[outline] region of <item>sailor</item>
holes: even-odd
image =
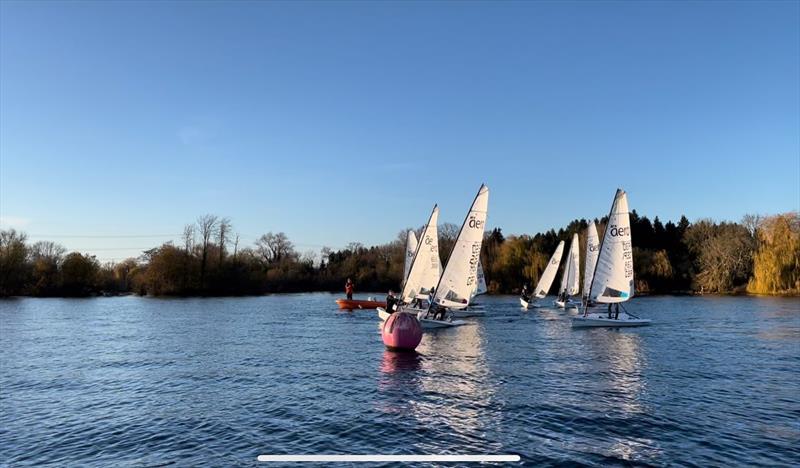
[[[345,289],[347,300],[351,300],[353,299],[353,295],[354,285],[351,279],[349,277],[345,285]]]
[[[619,303],[615,304],[615,314],[614,319],[617,320],[619,316]]]
[[[397,303],[397,300],[392,290],[390,290],[386,298],[386,311],[390,314],[394,313],[395,311],[395,307]]]
[[[428,297],[428,301],[429,305],[432,305],[434,300],[435,294],[435,287],[431,287]]]
[[[521,295],[522,299],[526,301],[526,303],[529,299],[529,294],[527,286],[527,284],[524,284],[522,290]]]
[[[446,313],[447,309],[440,305],[432,302],[431,305],[432,316],[433,320],[444,320]]]

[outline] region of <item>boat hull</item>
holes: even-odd
[[[378,307],[386,307],[386,302],[381,301],[361,300],[357,300],[337,299],[336,302],[340,309],[354,310],[365,309],[374,309]]]
[[[485,310],[480,309],[476,309],[466,308],[468,309],[456,310],[451,310],[451,316],[455,318],[482,317],[486,316]]]
[[[401,307],[399,311],[400,312],[408,313],[418,317],[420,313],[424,313],[428,309],[421,309],[409,307]],[[392,314],[386,311],[384,307],[378,307],[376,308],[379,318],[383,321],[389,318]]]
[[[580,307],[580,303],[574,302],[570,300],[564,301],[555,300],[553,303],[555,306],[563,309],[570,308],[576,308]]]
[[[455,327],[468,324],[467,322],[460,320],[455,320],[449,321],[445,320],[419,319],[423,330],[429,330]]]
[[[577,328],[582,327],[628,327],[649,326],[653,322],[649,319],[645,319],[637,318],[622,314],[621,314],[619,319],[608,318],[606,314],[590,314],[586,316],[576,317],[572,318],[572,326]]]

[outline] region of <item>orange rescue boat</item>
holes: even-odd
[[[340,309],[354,310],[363,309],[374,309],[378,307],[386,307],[386,301],[363,300],[359,300],[337,299],[336,302]]]

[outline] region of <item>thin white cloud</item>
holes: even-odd
[[[18,217],[12,216],[0,216],[0,227],[7,228],[22,228],[30,224],[31,220],[27,218]]]

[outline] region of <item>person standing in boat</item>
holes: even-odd
[[[617,320],[619,315],[619,304],[614,304],[615,308],[614,319]],[[610,302],[608,305],[608,319],[612,319],[612,305]]]
[[[345,289],[347,300],[352,300],[353,298],[354,285],[351,279],[349,277],[345,285]]]
[[[431,304],[432,306],[435,295],[435,287],[431,287],[428,297],[428,302],[430,306]]]
[[[397,300],[392,290],[390,290],[386,298],[386,311],[390,314],[394,313],[397,302]]]
[[[524,284],[522,288],[521,296],[524,301],[528,302],[530,298],[527,286],[527,284]]]

